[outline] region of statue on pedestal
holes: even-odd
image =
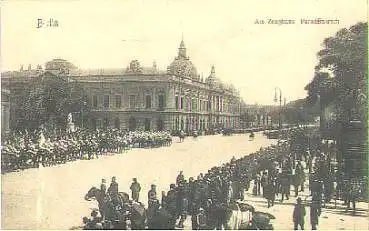
[[[67,122],[68,120],[67,127],[67,131],[69,132],[73,132],[75,131],[75,127],[73,121],[72,113],[69,113],[68,116]]]

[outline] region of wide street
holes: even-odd
[[[31,169],[2,175],[2,229],[68,229],[80,225],[83,216],[89,216],[91,209],[97,207],[97,202],[84,200],[85,193],[93,186],[99,186],[102,178],[107,179],[109,185],[112,176],[116,176],[119,186],[119,190],[130,193],[129,188],[132,178],[137,177],[142,189],[139,200],[147,205],[147,193],[151,184],[156,184],[159,195],[162,190],[168,191],[170,183],[174,183],[179,171],[183,170],[186,178],[192,176],[196,177],[200,172],[205,172],[212,167],[220,165],[230,160],[232,156],[239,157],[250,154],[263,147],[276,143],[276,140],[268,140],[259,132],[254,141],[248,141],[248,135],[224,136],[220,135],[199,137],[195,139],[191,137],[186,138],[183,143],[178,143],[176,138],[171,146],[153,149],[133,149],[121,155],[107,156],[98,159],[72,162],[62,165],[37,169]]]

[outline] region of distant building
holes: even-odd
[[[272,125],[277,126],[278,124],[278,119],[274,117],[274,122],[273,119],[273,115],[277,114],[279,109],[279,107],[271,105],[258,105],[256,104],[252,105],[244,104],[241,108],[241,115],[243,126],[244,127],[271,127]]]
[[[1,89],[1,133],[3,134],[9,131],[9,127],[10,109],[10,94],[9,90],[3,89]]]
[[[45,72],[68,77],[68,80],[78,82],[85,90],[88,96],[88,103],[92,110],[84,116],[84,126],[88,126],[94,129],[111,127],[132,130],[183,130],[187,131],[196,130],[203,130],[211,128],[240,128],[240,104],[241,100],[238,92],[233,85],[226,85],[216,76],[215,67],[211,67],[209,76],[205,79],[198,75],[196,68],[187,55],[185,44],[181,41],[178,54],[165,71],[159,70],[154,62],[152,67],[142,67],[139,61],[135,60],[131,61],[127,68],[115,69],[105,69],[85,70],[77,69],[73,64],[61,59],[55,59],[47,63],[45,70],[40,69],[14,72],[6,72],[2,81],[13,94],[21,94],[28,80],[33,77]],[[75,112],[75,117],[79,117],[82,112]]]

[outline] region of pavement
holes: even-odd
[[[347,210],[347,206],[343,206],[343,201],[336,200],[336,205],[333,199],[331,203],[327,203],[323,208],[319,220],[319,224],[317,227],[318,230],[369,230],[369,205],[365,202],[356,202],[356,211],[355,215],[351,209]],[[254,206],[256,211],[267,212],[275,216],[277,218],[271,221],[275,230],[293,230],[294,228],[292,217],[294,206],[297,201],[297,197],[294,197],[294,188],[292,185],[289,200],[284,199],[281,203],[281,194],[277,195],[274,206],[267,208],[267,200],[261,196],[253,196],[252,194],[253,182],[251,182],[249,191],[246,192],[244,201],[249,204]],[[308,206],[311,201],[308,188],[309,183],[308,180],[305,184],[305,188],[304,192],[299,192],[298,197],[301,197],[302,201],[306,205],[305,229],[311,230],[310,217],[310,207]],[[188,218],[185,224],[185,229],[191,229],[191,225],[190,218]],[[306,171],[307,180],[309,177]]]

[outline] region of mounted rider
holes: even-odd
[[[118,187],[118,183],[116,181],[116,177],[114,177],[116,176],[112,177],[111,183],[108,189],[108,193],[112,200],[113,204],[118,205],[119,203]]]
[[[104,196],[105,198],[107,191],[107,187],[105,178],[104,180],[103,178],[100,186],[100,189]]]

